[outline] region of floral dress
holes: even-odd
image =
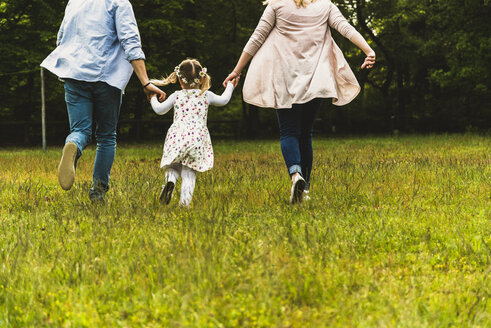
[[[207,126],[207,116],[209,105],[220,106],[226,105],[230,100],[234,88],[232,83],[228,83],[226,90],[220,97],[209,91],[203,92],[199,89],[185,89],[174,92],[164,103],[159,103],[156,97],[151,98],[151,104],[153,109],[157,114],[162,115],[166,113],[172,108],[174,108],[174,114],[173,123],[169,129],[164,143],[161,167],[165,167],[177,164],[184,165],[196,171],[201,172],[207,171],[213,167],[214,159],[214,155],[209,132]]]
[[[174,107],[174,121],[167,133],[163,149],[163,156],[161,162],[161,167],[163,167],[178,163],[200,172],[207,171],[213,167],[214,155],[211,140],[207,126],[208,100],[205,94],[198,89],[184,90],[176,92],[176,97]]]

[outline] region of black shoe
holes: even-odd
[[[175,186],[174,182],[168,181],[163,187],[160,194],[159,199],[160,203],[166,205],[170,203]]]
[[[94,203],[96,202],[100,203],[104,203],[106,199],[106,194],[109,189],[109,187],[104,185],[99,181],[97,181],[96,185],[92,188],[89,191],[89,196],[90,200]]]

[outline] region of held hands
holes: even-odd
[[[144,91],[146,95],[148,100],[150,101],[152,97],[156,96],[159,102],[163,102],[164,101],[166,97],[166,93],[151,83],[148,84],[144,86]]]
[[[224,81],[223,84],[224,87],[226,87],[228,82],[234,83],[233,84],[235,89],[235,86],[236,88],[240,79],[240,74],[234,71],[232,71]]]
[[[370,69],[374,66],[376,57],[376,55],[374,51],[372,51],[368,53],[366,58],[365,58],[364,62],[361,67],[362,69],[365,68]]]

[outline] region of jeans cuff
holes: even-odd
[[[300,165],[293,165],[288,168],[288,170],[290,175],[292,175],[296,173],[298,173],[302,174],[302,170]]]

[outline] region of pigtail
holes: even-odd
[[[205,73],[205,76],[203,77],[203,81],[201,85],[201,94],[203,94],[205,92],[210,89],[211,85],[211,78],[209,74]]]
[[[172,84],[177,83],[178,80],[176,72],[172,72],[167,78],[163,78],[160,80],[154,79],[150,80],[151,83],[157,86],[165,86],[172,83]]]

